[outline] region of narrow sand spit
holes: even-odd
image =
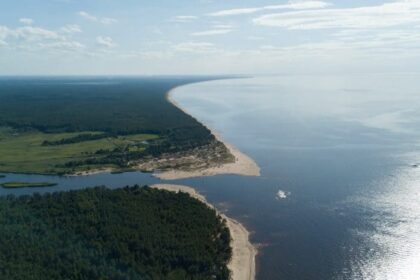
[[[249,242],[249,233],[244,226],[237,221],[219,213],[227,221],[227,225],[230,231],[232,239],[231,243],[232,251],[232,259],[228,265],[228,266],[232,273],[232,280],[254,280],[256,267],[255,259],[257,254],[257,249]],[[175,192],[183,192],[188,193],[193,197],[205,203],[210,207],[215,209],[215,207],[207,202],[204,196],[200,194],[192,188],[187,186],[164,184],[156,184],[151,187]]]
[[[113,171],[115,169],[109,168],[104,168],[100,169],[95,169],[87,171],[82,171],[74,173],[76,174],[71,174],[65,176],[73,177],[82,176],[87,176],[99,174],[105,173],[109,173]]]
[[[208,168],[189,171],[175,170],[163,171],[165,172],[153,174],[158,178],[166,180],[172,180],[188,178],[194,177],[211,176],[223,174],[232,174],[248,176],[260,176],[260,169],[254,160],[240,151],[232,145],[224,141],[219,134],[212,130],[211,130],[216,139],[224,144],[235,158],[235,163],[228,163],[213,167]],[[168,101],[181,110],[185,113],[188,114],[172,97],[173,89],[167,94]]]

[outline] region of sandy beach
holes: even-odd
[[[228,265],[228,266],[232,273],[232,280],[255,280],[256,263],[255,260],[257,253],[257,249],[249,242],[249,233],[243,225],[237,221],[219,213],[227,222],[232,238],[231,244],[232,250],[232,259]],[[205,203],[212,208],[216,208],[206,201],[205,197],[192,188],[187,186],[164,184],[157,184],[152,186],[154,188],[177,192],[184,192],[188,193],[193,197]]]
[[[155,173],[154,176],[166,180],[172,180],[196,177],[209,176],[224,174],[233,174],[247,176],[260,176],[260,169],[254,160],[245,154],[240,151],[232,145],[223,140],[221,136],[215,131],[210,129],[212,133],[216,138],[216,139],[224,144],[232,155],[235,157],[235,162],[231,163],[221,164],[221,165],[203,169],[199,169],[190,171],[176,170],[170,170],[159,173]],[[173,99],[172,94],[175,89],[174,89],[167,93],[167,98],[169,102],[170,102],[184,112],[184,113],[189,114]]]
[[[81,171],[74,174],[65,175],[70,177],[75,176],[87,176],[99,174],[105,173],[109,173],[114,171],[114,169],[110,168],[105,168],[101,169],[97,169],[86,171]]]

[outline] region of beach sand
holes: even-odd
[[[223,174],[231,174],[247,176],[260,176],[260,169],[254,160],[245,154],[240,151],[232,145],[223,140],[221,136],[213,130],[211,130],[212,134],[216,137],[216,139],[224,144],[230,152],[235,158],[235,162],[231,163],[222,164],[218,166],[211,167],[203,169],[199,169],[190,171],[176,170],[172,170],[164,171],[160,173],[155,173],[154,176],[166,180],[172,180],[196,177],[211,176]],[[181,110],[185,113],[188,114],[172,97],[173,89],[167,94],[168,101]]]
[[[80,171],[74,174],[69,174],[65,176],[67,176],[71,177],[84,176],[96,175],[97,174],[110,173],[114,171],[114,169],[110,168],[104,168],[100,169],[95,169],[87,171]]]
[[[232,258],[228,265],[228,266],[232,273],[232,280],[255,280],[256,264],[255,260],[257,253],[257,249],[249,242],[249,233],[243,225],[237,221],[226,216],[226,215],[219,213],[227,222],[227,225],[230,231],[231,236]],[[187,186],[164,184],[156,184],[151,187],[175,192],[182,192],[189,193],[193,197],[208,205],[208,206],[214,209],[216,208],[206,201],[205,197],[192,188]]]

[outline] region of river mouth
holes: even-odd
[[[172,95],[178,104],[201,122],[222,134],[223,138],[254,159],[261,168],[261,177],[226,175],[167,181],[162,181],[148,174],[137,172],[114,174],[107,173],[76,177],[7,174],[0,181],[33,181],[58,183],[57,187],[37,189],[0,190],[0,195],[67,190],[102,185],[114,188],[137,184],[173,183],[191,186],[207,197],[208,201],[229,215],[243,222],[252,233],[252,243],[260,244],[257,279],[416,279],[420,257],[420,210],[418,206],[420,171],[416,166],[420,161],[419,144],[420,102],[418,77],[414,74],[400,75],[379,75],[327,76],[287,76],[271,78],[257,78],[207,82],[178,88]]]

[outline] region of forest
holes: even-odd
[[[73,279],[125,279],[174,279],[229,279],[230,275],[227,264],[231,257],[230,234],[225,222],[213,209],[184,193],[176,193],[137,186],[113,190],[103,187],[90,188],[76,191],[48,193],[43,195],[22,196],[18,197],[10,196],[0,198],[0,275],[0,279],[16,280]]]
[[[31,78],[2,79],[0,85],[0,126],[7,126],[24,129],[30,128],[49,133],[58,132],[71,132],[98,131],[119,134],[164,134],[168,132],[176,133],[177,129],[185,127],[196,130],[197,136],[208,137],[209,131],[193,118],[174,106],[166,100],[166,93],[174,87],[193,82],[211,79],[206,77],[174,78],[156,77],[144,78],[138,77],[136,78]]]
[[[209,146],[217,142],[211,131],[196,120],[166,100],[168,91],[175,87],[189,83],[214,79],[222,77],[122,77],[106,78],[102,77],[68,78],[35,78],[2,78],[0,85],[0,146],[0,172],[17,172],[51,174],[64,174],[110,167],[122,169],[129,168],[129,163],[152,157],[156,158],[165,154],[183,153],[196,148]],[[124,145],[113,145],[124,137],[134,135],[153,135],[145,141],[125,141]]]

